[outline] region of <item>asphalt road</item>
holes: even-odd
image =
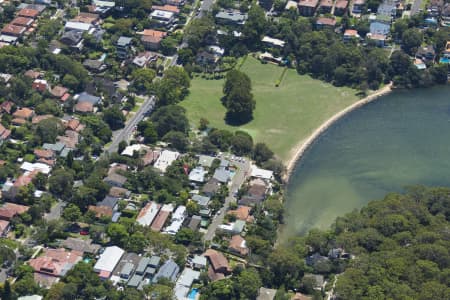
[[[231,164],[235,165],[238,169],[231,182],[231,184],[229,187],[229,194],[226,198],[223,206],[219,215],[216,215],[209,226],[204,238],[205,241],[211,241],[215,234],[216,230],[219,225],[223,223],[224,218],[229,207],[230,203],[238,201],[235,196],[249,174],[250,170],[250,163],[246,158],[243,162],[238,160],[231,160]]]
[[[59,200],[56,205],[52,206],[49,213],[44,214],[44,219],[48,221],[60,219],[63,209],[66,205],[66,202]]]
[[[411,7],[411,10],[410,15],[412,16],[418,13],[421,7],[422,1],[424,0],[415,0]]]
[[[112,153],[118,151],[118,146],[121,141],[127,141],[131,136],[135,128],[140,121],[149,113],[154,109],[155,105],[155,96],[145,96],[143,104],[141,106],[131,119],[128,120],[124,128],[115,132],[113,135],[111,143],[107,149],[105,149],[108,153]]]

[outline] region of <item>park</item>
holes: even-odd
[[[273,64],[264,64],[255,58],[249,55],[242,64],[238,64],[239,68],[251,78],[254,97],[256,101],[256,108],[253,113],[253,120],[241,126],[232,126],[226,123],[224,119],[226,111],[220,100],[223,95],[222,89],[225,79],[208,79],[197,76],[191,82],[190,94],[181,104],[187,111],[187,115],[192,126],[197,127],[201,118],[206,118],[210,123],[210,127],[234,131],[242,130],[250,134],[256,142],[265,142],[279,158],[286,162],[295,154],[296,147],[310,135],[320,125],[335,114],[359,100],[358,91],[345,87],[337,87],[306,75],[299,75],[295,69],[281,67]]]

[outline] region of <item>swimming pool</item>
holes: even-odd
[[[450,63],[450,58],[444,57],[443,56],[440,60],[440,63],[448,63],[446,64]]]
[[[188,295],[188,299],[193,300],[195,300],[198,293],[198,289],[194,289],[196,288],[192,289],[190,293]]]

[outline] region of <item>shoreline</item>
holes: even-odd
[[[312,134],[305,140],[300,141],[291,151],[292,154],[286,163],[286,172],[283,177],[283,181],[287,183],[297,162],[301,160],[306,151],[316,140],[319,137],[330,127],[337,121],[349,113],[391,92],[392,90],[392,83],[389,84],[360,100],[347,107],[333,115],[312,132]]]

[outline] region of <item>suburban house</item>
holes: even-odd
[[[319,0],[300,0],[298,4],[299,13],[304,16],[313,16],[315,13],[316,9],[318,5]]]
[[[219,181],[217,179],[213,178],[212,178],[203,186],[202,191],[202,193],[209,197],[213,197],[220,189],[221,185]]]
[[[125,252],[124,250],[116,246],[109,246],[111,247],[106,247],[105,251],[102,253],[94,266],[94,271],[99,274],[100,278],[108,279],[116,266],[118,264]]]
[[[244,256],[248,255],[249,251],[248,247],[246,246],[246,242],[244,238],[239,235],[233,235],[231,239],[228,247],[229,251],[240,256]]]
[[[18,37],[22,36],[25,32],[27,27],[10,24],[8,24],[4,26],[1,32],[2,34]]]
[[[22,8],[17,14],[17,16],[22,17],[32,18],[35,19],[40,15],[40,11],[36,9],[28,8]]]
[[[28,28],[34,23],[34,19],[26,17],[21,17],[19,16],[12,20],[10,24],[18,26],[22,26],[26,28]]]
[[[334,15],[339,16],[341,16],[345,14],[347,10],[349,1],[345,0],[338,0],[335,2]]]
[[[118,187],[122,187],[125,183],[127,180],[128,179],[124,176],[114,172],[110,174],[105,178],[102,180],[111,186]]]
[[[47,81],[48,80],[40,79],[35,79],[32,84],[32,89],[36,90],[37,91],[41,92],[41,93],[49,90],[49,85]]]
[[[160,44],[162,40],[167,34],[166,32],[155,30],[149,29],[145,29],[144,31],[137,33],[141,35],[141,40],[145,48],[151,50],[158,50],[160,46]]]
[[[358,30],[350,29],[346,29],[343,36],[343,40],[344,42],[348,42],[352,40],[359,40],[360,37],[357,31]]]
[[[2,125],[0,123],[0,145],[3,144],[4,141],[8,140],[8,138],[9,138],[11,134],[11,130],[7,129]]]
[[[418,58],[419,58],[424,61],[428,61],[433,62],[436,56],[436,53],[434,48],[433,45],[427,45],[425,46],[421,46],[417,51],[415,57]]]
[[[199,195],[197,194],[192,196],[192,201],[196,202],[201,209],[208,209],[208,206],[210,201],[210,197]]]
[[[180,230],[187,215],[186,207],[182,205],[180,205],[175,211],[172,215],[171,222],[171,223],[163,232],[171,235],[174,235]]]
[[[61,243],[61,246],[67,249],[77,251],[82,253],[85,254],[85,253],[90,254],[96,254],[99,250],[101,247],[100,245],[93,243],[92,244],[92,239],[85,239],[69,237]]]
[[[13,116],[13,118],[12,123],[14,124],[21,125],[25,123],[30,120],[34,115],[34,110],[30,109],[25,107],[26,108],[21,108],[15,111],[12,116]]]
[[[262,41],[266,46],[276,48],[282,48],[285,46],[285,42],[282,40],[274,38],[268,36],[264,36],[262,40]]]
[[[192,263],[193,268],[198,270],[202,270],[206,269],[207,264],[207,260],[205,256],[195,255],[192,259],[191,263]]]
[[[150,226],[157,215],[160,209],[161,205],[156,203],[156,202],[151,201],[144,206],[139,213],[139,214],[136,219],[137,223],[143,226]]]
[[[75,264],[82,260],[82,252],[71,250],[73,251],[67,251],[63,248],[56,249],[52,249],[46,248],[41,256],[29,260],[28,264],[32,267],[35,272],[35,280],[40,284],[47,287],[58,281],[58,277],[65,276],[67,272],[73,268]]]
[[[352,13],[355,14],[362,14],[364,12],[366,5],[366,0],[355,0],[354,2],[353,0]]]
[[[150,228],[155,231],[160,232],[166,223],[169,216],[173,211],[175,207],[171,204],[164,204],[161,208],[156,216],[153,221]]]
[[[0,237],[5,237],[9,231],[10,227],[10,222],[5,220],[0,220]]]
[[[154,167],[158,169],[162,172],[164,173],[166,171],[167,167],[171,165],[175,160],[177,160],[180,155],[180,153],[175,151],[165,150],[163,150],[158,158],[154,164]]]
[[[88,32],[93,28],[91,24],[82,22],[74,21],[67,21],[64,27],[65,32],[70,31]]]
[[[134,59],[133,60],[133,64],[134,64],[139,67],[146,67],[149,63],[154,62],[156,62],[159,56],[158,53],[147,51],[139,53],[138,53]]]
[[[220,24],[225,25],[235,25],[240,26],[244,25],[248,17],[247,13],[243,13],[237,10],[220,10],[215,16],[216,21]]]
[[[131,49],[132,39],[133,38],[121,36],[118,40],[116,44],[116,51],[117,55],[120,59],[124,59],[129,57]]]
[[[331,13],[333,5],[333,1],[331,0],[321,0],[319,5],[319,9],[320,13],[324,14]]]
[[[205,176],[208,172],[201,166],[200,166],[191,170],[191,171],[188,176],[189,180],[190,181],[196,183],[203,183],[205,180]]]
[[[29,207],[24,205],[17,204],[8,202],[7,202],[0,206],[0,220],[10,221],[11,220],[15,217],[28,211]]]
[[[65,32],[64,32],[60,39],[61,43],[62,43],[68,46],[72,49],[80,51],[83,47],[83,32],[79,31],[67,31]]]
[[[71,20],[73,22],[78,22],[87,24],[96,25],[98,24],[100,20],[100,16],[97,14],[92,13],[80,12],[76,17]]]
[[[160,267],[158,271],[153,278],[152,281],[154,283],[158,282],[159,278],[164,278],[168,279],[172,282],[176,282],[175,281],[180,270],[180,267],[171,259],[169,259]]]
[[[258,296],[257,296],[256,300],[274,300],[277,292],[278,291],[274,289],[264,288],[266,287],[261,287],[259,290]],[[290,299],[292,300],[294,298]],[[303,300],[305,300],[304,298]]]
[[[200,276],[200,272],[194,270],[189,268],[185,268],[179,277],[175,284],[174,290],[175,298],[178,300],[182,300],[187,299],[188,294],[191,287],[194,282],[199,280]]]
[[[336,19],[332,18],[320,17],[316,19],[316,24],[315,24],[317,29],[323,29],[327,28],[332,29],[336,26]]]
[[[213,281],[219,280],[225,278],[225,276],[230,274],[231,273],[231,269],[226,258],[221,252],[211,249],[207,249],[203,256],[207,257],[210,263],[210,266],[208,270],[208,276],[212,282]]]
[[[164,26],[168,27],[172,25],[175,21],[175,13],[171,11],[162,10],[156,9],[150,15],[150,19]]]

